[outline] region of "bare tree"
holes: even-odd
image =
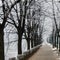
[[[27,15],[27,11],[30,5],[33,0],[26,0],[22,1],[22,0],[17,4],[16,4],[11,12],[9,17],[7,18],[9,19],[13,22],[7,21],[7,22],[13,25],[14,25],[17,30],[18,38],[18,54],[21,54],[22,52],[21,48],[22,48],[21,44],[22,40],[22,36],[24,32],[25,27],[26,15],[27,17],[26,13]],[[15,13],[15,14],[14,15],[14,13]]]
[[[1,9],[2,7],[2,11],[3,15],[2,13],[3,17],[2,19],[3,21],[4,22],[0,23],[0,60],[4,60],[4,31],[5,25],[7,21],[7,18],[12,9],[15,5],[16,4],[21,1],[19,0],[15,1],[10,7],[9,10],[7,4],[5,0],[1,0],[2,4]]]

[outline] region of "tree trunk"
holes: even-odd
[[[56,46],[56,31],[55,34],[54,38],[55,36],[55,48]]]
[[[59,43],[58,34],[58,29],[56,33],[57,43],[57,50],[58,48]]]
[[[28,37],[27,42],[28,48],[27,48],[29,51],[30,47],[30,39]]]
[[[36,38],[34,41],[34,46],[36,46],[37,45]]]
[[[0,60],[4,60],[4,34],[3,29],[0,25]]]
[[[33,39],[31,39],[31,48],[33,48]]]
[[[37,46],[37,39],[36,41],[37,38],[35,34],[34,39],[34,46]]]
[[[52,43],[54,49],[54,34],[52,32]]]
[[[57,40],[57,50],[58,48],[58,36],[56,36]]]
[[[59,38],[59,53],[60,51],[60,36]]]
[[[22,41],[22,36],[21,31],[18,31],[18,54],[22,54],[22,43],[21,45]]]

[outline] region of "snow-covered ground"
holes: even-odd
[[[9,60],[9,58],[16,57],[17,57],[17,43],[18,45],[17,39],[17,35],[15,34],[11,34],[13,35],[9,35],[10,40],[9,41],[9,42],[13,40],[14,41],[16,42],[12,42],[7,44],[8,40],[8,36],[7,39],[5,34],[5,46],[4,44],[5,48],[5,60]],[[22,53],[27,50],[27,43],[25,39],[23,39],[22,41],[22,45],[23,49],[22,47]]]

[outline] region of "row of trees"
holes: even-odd
[[[35,0],[12,0],[14,1],[10,0],[6,1],[8,0],[1,0],[1,14],[0,12],[1,17],[0,15],[1,21],[3,23],[0,23],[0,60],[5,60],[4,55],[4,31],[5,27],[6,27],[10,24],[14,26],[16,28],[18,37],[18,54],[21,54],[22,52],[22,48],[21,50],[22,46],[21,45],[23,33],[24,33],[25,39],[27,40],[28,48],[29,50],[30,48],[30,40],[31,42],[32,49],[34,46],[38,46],[36,45],[41,44],[42,34],[42,29],[40,32],[40,28],[41,28],[39,23],[40,21],[39,22],[40,18],[40,11],[41,7],[40,6],[37,8],[38,7],[34,7],[34,5],[38,6],[36,3],[35,5]],[[37,19],[38,17],[39,15],[39,19]]]
[[[59,35],[60,31],[60,23],[57,22],[56,13],[55,15],[54,6],[54,1],[52,0],[53,12],[54,20],[55,24],[54,22],[55,26],[55,29],[53,25],[53,34],[52,32],[53,36],[53,41],[54,39],[53,44],[53,48],[54,46],[57,47],[57,50],[58,48],[60,53],[60,40],[59,42],[60,38],[60,33]],[[57,7],[58,12],[59,12],[59,8]],[[59,1],[58,0],[58,2],[59,2]],[[58,24],[57,25],[57,23],[58,23]]]
[[[57,47],[57,50],[58,48],[60,53],[60,40],[59,42],[60,38],[60,23],[59,19],[60,15],[59,17],[60,11],[58,6],[60,3],[60,1],[56,1],[52,0],[52,8],[53,16],[53,20],[54,24],[53,22],[53,28],[52,33],[49,38],[50,38],[49,41],[50,39],[50,43],[52,43],[53,47]],[[57,9],[57,14],[56,11],[55,6]],[[58,4],[55,3],[58,2]]]

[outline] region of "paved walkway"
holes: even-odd
[[[35,54],[28,59],[29,60],[57,60],[57,55],[53,53],[53,51],[51,47],[49,46],[51,45],[46,44],[44,45],[35,53],[33,53]]]

